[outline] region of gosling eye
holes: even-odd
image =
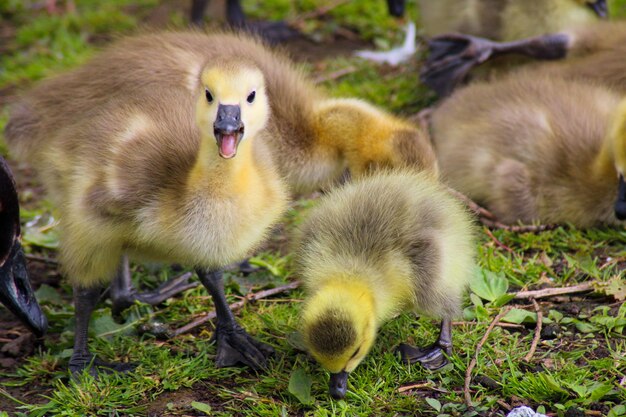
[[[207,88],[205,91],[206,98],[208,103],[212,103],[213,101],[213,97],[209,90]]]
[[[354,351],[355,352],[351,355],[350,360],[354,358],[359,352],[360,350],[360,346]]]
[[[256,93],[257,92],[253,91],[248,95],[247,100],[248,103],[253,103],[255,99]]]

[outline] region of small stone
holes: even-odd
[[[550,323],[548,324],[542,328],[540,336],[541,336],[541,339],[548,340],[556,339],[561,332],[560,326],[556,323]]]

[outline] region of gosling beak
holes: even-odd
[[[608,8],[606,0],[597,0],[593,3],[589,3],[587,4],[599,17],[603,19],[607,19],[609,16]]]
[[[239,105],[225,105],[219,104],[216,119],[214,123],[214,135],[216,139],[219,151],[220,157],[227,159],[233,158],[236,154],[238,145],[244,133],[244,126],[241,120],[241,110]]]
[[[614,206],[615,216],[620,220],[626,220],[626,183],[622,174],[621,173],[619,179],[618,196]]]
[[[46,332],[47,328],[47,319],[41,310],[39,305],[36,299],[27,274],[23,252],[20,244],[17,238],[15,238],[7,253],[0,254],[0,301],[39,337],[43,336]]]
[[[329,392],[331,396],[335,399],[342,399],[345,397],[347,390],[347,383],[349,372],[342,371],[338,373],[331,373],[329,384]]]
[[[389,14],[395,17],[401,17],[404,15],[405,7],[405,0],[387,0]]]

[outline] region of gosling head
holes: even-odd
[[[331,372],[329,391],[332,397],[338,399],[344,398],[347,390],[347,381],[349,373],[356,368],[370,350],[375,340],[377,327],[374,314],[372,301],[369,296],[363,294],[346,292],[342,293],[335,292],[316,295],[306,303],[302,316],[302,329],[305,345],[313,357],[326,369]]]
[[[609,15],[608,8],[606,0],[578,0],[579,2],[588,7],[602,19],[607,19]]]
[[[243,140],[253,137],[266,126],[269,116],[269,104],[265,89],[265,84],[262,72],[251,64],[236,63],[210,64],[203,69],[200,79],[201,85],[201,92],[196,104],[196,121],[203,136],[215,139],[218,152],[222,158],[229,159],[236,156],[238,147]]]

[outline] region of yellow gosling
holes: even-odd
[[[331,373],[330,392],[333,397],[341,398],[346,394],[348,374],[354,370],[372,348],[379,326],[402,312],[413,311],[442,320],[441,333],[437,342],[428,348],[419,349],[406,345],[399,347],[404,361],[421,363],[429,369],[437,369],[448,363],[443,353],[451,354],[451,319],[460,313],[461,298],[473,272],[474,246],[471,219],[461,204],[431,175],[404,170],[378,172],[332,191],[323,198],[302,227],[298,257],[299,268],[307,293],[300,326],[308,350],[317,361]]]

